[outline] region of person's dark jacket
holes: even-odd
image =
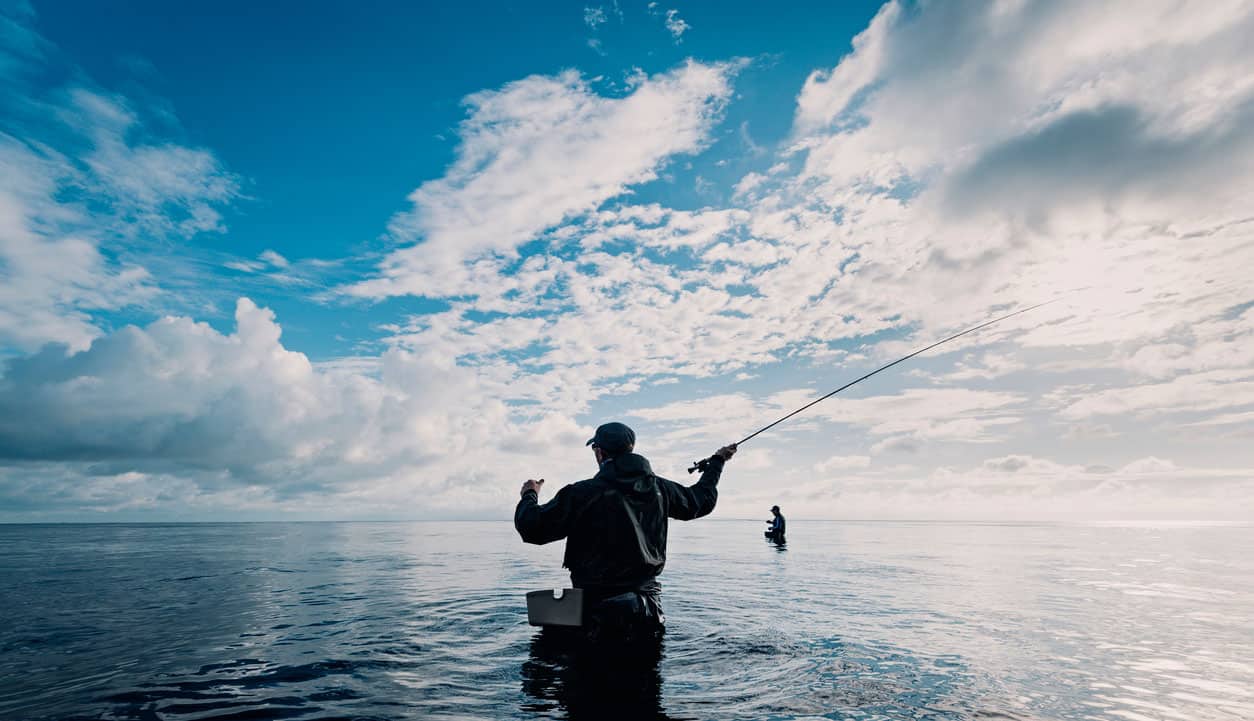
[[[786,523],[784,516],[781,514],[776,514],[770,522],[772,527],[768,531],[773,535],[778,537],[782,537],[785,535]]]
[[[595,477],[563,487],[550,502],[540,505],[535,491],[525,491],[515,510],[515,526],[525,543],[542,544],[567,538],[563,565],[570,570],[573,585],[601,595],[644,587],[661,573],[665,564],[668,518],[691,520],[711,513],[717,501],[717,485],[725,460],[715,455],[696,484],[688,487],[655,475],[645,457],[630,452],[603,462]]]

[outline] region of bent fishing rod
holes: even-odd
[[[880,367],[810,402],[752,433],[733,445],[737,447],[779,424],[823,401],[881,372],[934,348],[1007,319],[1033,310],[1057,301],[1056,298],[996,318],[943,339]],[[708,468],[709,458],[696,462],[687,469],[690,474],[699,470],[704,472]]]

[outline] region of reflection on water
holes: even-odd
[[[525,624],[524,592],[564,585],[560,544],[537,548],[519,544],[509,523],[0,526],[0,719],[178,719],[184,721],[263,719],[671,718],[680,719],[1090,719],[1210,721],[1254,718],[1254,527],[1091,526],[915,523],[791,523],[788,546],[762,542],[760,522],[711,521],[672,525],[664,600],[669,626],[663,643],[639,658],[587,653]]]
[[[602,719],[667,719],[662,703],[662,682],[659,666],[663,653],[664,639],[652,639],[625,647],[590,646],[564,629],[544,629],[532,637],[529,659],[521,666],[522,689],[531,698],[521,706],[522,710],[537,712],[565,711],[572,721]]]

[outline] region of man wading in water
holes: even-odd
[[[774,515],[771,520],[765,521],[772,526],[765,532],[766,538],[779,543],[783,543],[785,539],[786,521],[782,514],[778,505],[771,507],[770,512]]]
[[[601,425],[589,442],[601,470],[592,478],[563,487],[550,502],[540,505],[537,498],[544,480],[528,480],[523,486],[515,514],[515,526],[524,542],[540,545],[567,538],[563,567],[570,569],[573,587],[583,589],[585,601],[585,634],[591,639],[640,639],[660,636],[664,622],[657,578],[665,564],[668,518],[688,521],[711,513],[717,501],[717,484],[725,462],[735,454],[736,445],[722,447],[711,458],[697,483],[687,487],[655,475],[646,459],[634,453],[635,433],[624,424],[614,422]]]

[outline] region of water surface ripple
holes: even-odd
[[[1254,527],[1165,524],[1161,526],[793,522],[785,548],[763,542],[760,522],[710,521],[673,525],[663,596],[669,622],[660,657],[609,680],[525,624],[524,592],[563,585],[560,543],[541,548],[521,545],[509,523],[0,525],[0,719],[164,719],[184,721],[283,719],[673,718],[678,719],[1118,719],[1122,721],[1254,719]]]

